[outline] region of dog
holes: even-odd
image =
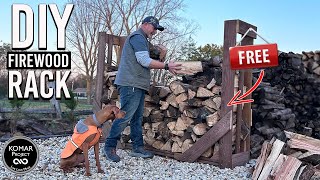
[[[88,151],[93,145],[94,151],[97,169],[98,169],[98,173],[105,173],[101,168],[99,157],[99,138],[100,140],[102,130],[99,126],[108,120],[112,120],[122,118],[125,116],[125,112],[121,110],[115,105],[105,105],[103,109],[92,115],[83,120],[79,120],[77,124],[74,129],[74,132],[71,138],[67,143],[65,148],[62,151],[60,157],[60,168],[65,172],[71,172],[73,167],[83,167],[83,162],[86,169],[85,176],[90,176],[89,162],[88,157]]]

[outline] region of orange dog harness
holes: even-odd
[[[87,125],[88,129],[86,132],[82,133],[80,133],[78,132],[76,127],[74,128],[74,132],[71,138],[67,143],[65,148],[62,150],[61,154],[61,158],[67,158],[71,156],[77,148],[80,148],[82,151],[81,146],[86,139],[88,137],[91,135],[96,134],[94,139],[90,142],[89,147],[89,149],[97,143],[98,143],[102,131],[101,128],[99,128],[95,126],[91,126]]]

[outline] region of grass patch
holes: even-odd
[[[33,101],[29,100],[25,100],[25,102],[21,108],[22,109],[49,109],[53,108],[49,100],[47,101],[39,101],[35,100]],[[79,103],[76,108],[75,110],[85,110],[92,109],[92,105],[84,103],[83,101],[79,101]],[[11,108],[11,105],[7,99],[3,99],[1,100],[0,101],[0,107],[3,108]],[[67,111],[68,109],[63,102],[62,104],[61,102],[61,108],[63,112]]]

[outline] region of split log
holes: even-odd
[[[303,150],[308,151],[315,154],[320,154],[320,140],[316,139],[303,135],[291,132],[285,131],[285,135],[290,139],[287,143],[290,148],[294,148]]]
[[[218,122],[220,118],[218,112],[216,112],[206,117],[206,121],[208,126],[211,127]]]
[[[186,93],[182,93],[176,97],[176,102],[179,104],[182,102],[186,101],[188,98],[187,94]]]
[[[197,92],[196,96],[199,97],[211,97],[215,95],[209,90],[205,88],[201,87],[199,87],[197,91]]]
[[[206,88],[210,90],[210,89],[216,85],[216,81],[213,77],[209,84],[207,84]]]
[[[268,157],[264,166],[258,179],[260,180],[267,179],[271,171],[273,166],[281,151],[284,145],[284,142],[280,141],[281,140],[276,140],[273,144],[273,146],[269,156]]]
[[[207,125],[203,123],[202,123],[195,125],[193,128],[193,132],[197,135],[204,135],[207,131]]]
[[[188,85],[186,84],[184,84],[178,81],[174,81],[170,83],[170,90],[172,91],[174,95],[178,95],[187,91],[188,87]]]
[[[193,75],[199,72],[203,72],[202,64],[201,61],[187,61],[183,62],[176,62],[183,65],[181,65],[181,70],[179,70],[178,69],[177,74],[192,75]]]
[[[163,99],[164,98],[168,96],[169,93],[170,95],[171,91],[169,87],[161,87],[159,94],[159,97]]]
[[[290,156],[288,156],[288,157],[282,165],[281,170],[280,168],[279,173],[276,174],[274,179],[276,180],[280,180],[287,179],[289,180],[294,178],[296,172],[300,166],[302,162],[295,158]]]

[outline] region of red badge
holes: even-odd
[[[231,70],[248,69],[278,66],[278,51],[277,44],[266,44],[262,45],[238,46],[232,47],[229,49],[230,57]]]

